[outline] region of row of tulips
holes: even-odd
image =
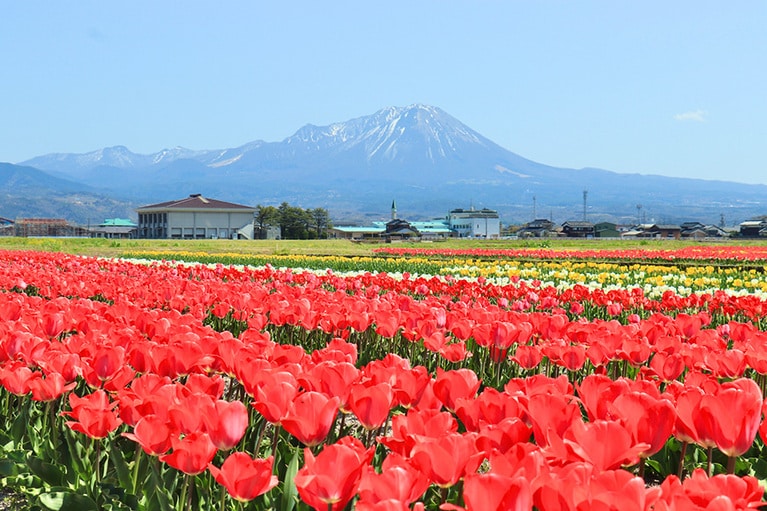
[[[240,500],[269,492],[256,503],[260,506],[289,505],[295,488],[303,501],[317,509],[342,509],[351,498],[359,509],[402,509],[412,506],[480,509],[583,508],[604,504],[641,509],[697,509],[725,496],[737,509],[760,502],[761,491],[753,478],[708,474],[717,467],[713,447],[720,449],[731,471],[749,449],[761,452],[762,442],[753,442],[762,417],[761,390],[748,378],[720,384],[709,365],[684,347],[703,343],[697,353],[719,346],[725,352],[751,350],[751,339],[763,336],[753,325],[729,322],[716,329],[704,328],[711,319],[705,315],[654,316],[626,322],[572,320],[563,314],[521,313],[475,295],[465,302],[429,289],[432,279],[403,287],[404,293],[383,289],[371,275],[360,280],[266,271],[258,282],[252,273],[222,268],[188,270],[168,265],[150,267],[53,255],[7,254],[15,263],[4,268],[3,295],[2,380],[12,432],[35,416],[52,434],[65,419],[69,429],[94,439],[96,474],[127,473],[128,493],[145,505],[169,506],[170,495],[157,487],[174,470],[186,474],[180,508],[210,497],[213,478]],[[594,341],[596,331],[615,328],[652,341],[650,350],[677,358],[678,374],[659,372],[649,359],[631,360],[614,331]],[[575,386],[565,377],[533,376],[509,378],[520,366],[516,358],[522,348],[542,354],[530,375],[547,363],[568,370]],[[437,370],[386,352],[401,346],[405,355],[420,346],[453,360],[452,370]],[[585,365],[567,367],[577,357],[556,355],[549,346],[585,346],[595,358]],[[662,485],[647,487],[643,479],[619,467],[638,464],[664,480]],[[256,489],[246,495],[235,475],[247,466]],[[612,366],[630,368],[637,381],[601,374]],[[489,366],[494,383],[482,372],[454,367],[478,361]],[[611,357],[598,358],[599,347],[614,341],[619,348]],[[723,404],[737,401],[743,416],[721,413]],[[594,396],[616,396],[603,411],[593,404]],[[654,447],[671,451],[678,444],[678,463],[672,463]],[[124,464],[98,454],[122,449]],[[205,328],[203,321],[222,329],[237,327],[237,336]],[[384,315],[366,307],[375,302],[391,304]],[[35,414],[37,403],[66,415]],[[639,411],[657,409],[666,415],[640,419]],[[636,490],[624,503],[617,494],[628,486]],[[143,454],[124,447],[120,439],[135,441]],[[145,271],[158,278],[156,289],[148,289]],[[681,466],[683,478],[668,475],[671,464]],[[316,343],[311,352],[290,343]],[[706,459],[706,472],[694,471],[700,459]],[[66,459],[70,461],[79,441],[73,440]],[[410,489],[384,489],[398,482]],[[21,447],[34,443],[18,434]],[[338,332],[348,338],[326,342]],[[680,447],[687,444],[699,446],[686,453]],[[642,441],[638,435],[651,435],[654,442]],[[64,455],[56,450],[50,458],[61,460]],[[469,359],[467,345],[478,352]],[[339,465],[349,469],[338,477]]]
[[[639,287],[650,297],[657,298],[669,290],[681,295],[711,292],[717,289],[726,289],[733,294],[758,293],[767,297],[767,279],[762,268],[751,267],[747,269],[731,266],[700,265],[680,267],[669,265],[648,264],[642,260],[623,259],[621,263],[561,258],[543,261],[517,261],[508,258],[476,259],[464,257],[451,257],[431,259],[422,256],[394,257],[360,257],[338,256],[213,254],[190,252],[160,252],[144,251],[125,253],[124,257],[177,260],[191,262],[259,266],[271,264],[277,267],[283,267],[325,271],[331,269],[336,272],[383,272],[394,274],[405,272],[436,275],[452,275],[464,279],[482,277],[500,285],[521,280],[530,283],[537,281],[562,289],[579,284],[606,290]]]
[[[751,321],[762,327],[761,321],[767,314],[767,301],[757,294],[734,294],[725,289],[685,296],[667,290],[659,297],[648,296],[641,288],[600,289],[579,284],[563,289],[535,280],[529,282],[516,278],[506,285],[496,285],[481,277],[470,281],[449,276],[424,278],[404,273],[395,275],[363,273],[347,277],[327,271],[319,274],[275,269],[269,266],[255,269],[214,266],[184,266],[165,264],[138,265],[123,261],[109,261],[60,255],[52,270],[47,269],[39,254],[31,252],[7,253],[6,259],[0,262],[0,271],[10,286],[47,297],[74,296],[113,300],[121,296],[126,300],[149,307],[170,307],[204,316],[221,294],[231,301],[229,288],[237,282],[247,286],[252,282],[261,283],[266,289],[274,281],[286,282],[292,285],[332,290],[371,297],[389,292],[464,302],[483,306],[488,303],[519,311],[567,312],[571,317],[583,315],[584,310],[589,319],[595,317],[625,319],[634,312],[642,316],[655,312],[674,315],[681,311],[692,313],[707,311],[715,325],[732,320]],[[29,288],[22,272],[22,264],[37,264],[43,273]],[[157,281],[154,294],[139,286],[125,286],[126,281],[148,279]],[[220,285],[226,281],[220,293],[209,288]],[[241,302],[251,297],[246,289],[242,294]],[[186,301],[176,299],[184,293]],[[82,279],[78,277],[82,272],[87,276]]]
[[[541,259],[616,260],[649,261],[682,261],[713,262],[720,264],[751,262],[764,263],[767,259],[767,245],[740,245],[698,245],[672,249],[656,249],[652,248],[632,249],[599,249],[587,250],[582,248],[574,249],[529,248],[507,249],[474,248],[470,249],[412,248],[387,247],[373,250],[377,253],[398,256],[456,257],[523,259]]]

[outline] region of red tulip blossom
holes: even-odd
[[[196,475],[204,471],[212,460],[216,452],[216,448],[207,434],[197,432],[186,435],[183,438],[173,437],[171,439],[173,451],[169,454],[161,455],[159,459],[176,469],[189,475]]]
[[[309,448],[318,445],[325,440],[338,413],[340,400],[338,397],[329,398],[320,392],[309,391],[298,395],[293,401],[282,423],[283,428]]]
[[[434,393],[447,409],[453,411],[456,406],[456,400],[460,398],[473,398],[480,386],[480,382],[475,372],[470,369],[461,369],[445,371],[439,368],[437,368],[437,375],[434,385]]]
[[[72,430],[77,431],[95,439],[105,438],[122,424],[114,409],[118,402],[111,402],[105,391],[99,389],[93,393],[81,398],[73,393],[69,395],[71,411],[61,412],[74,420],[65,422]]]
[[[751,446],[757,434],[762,417],[762,395],[758,385],[752,379],[743,378],[731,382],[723,383],[718,393],[714,395],[705,395],[701,398],[694,421],[697,431],[713,441],[718,449],[730,457],[735,457],[744,454]]]
[[[367,383],[358,383],[351,386],[348,404],[348,408],[357,418],[365,429],[372,430],[380,428],[384,423],[388,417],[392,407],[394,396],[392,388],[388,382],[375,383],[369,379]]]
[[[172,447],[171,438],[171,431],[165,419],[154,415],[147,415],[138,420],[134,428],[132,433],[124,433],[121,435],[138,443],[146,453],[152,456],[158,456],[166,453]]]
[[[205,429],[216,447],[221,450],[229,450],[238,444],[244,435],[249,421],[247,408],[242,402],[237,400],[229,402],[224,400],[217,400],[211,414],[204,416]]]
[[[661,494],[653,509],[660,511],[686,511],[709,510],[736,511],[754,509],[763,507],[764,490],[755,477],[749,476],[740,477],[729,474],[718,474],[710,478],[703,469],[695,469],[691,475],[682,482],[674,475],[668,477],[660,486]]]
[[[399,455],[392,453],[385,458],[380,473],[376,473],[372,466],[368,465],[363,473],[362,479],[360,483],[359,492],[360,497],[357,506],[390,500],[400,503],[406,507],[421,497],[429,486],[429,481],[424,474]]]
[[[49,373],[44,376],[40,371],[33,371],[26,383],[32,395],[32,399],[36,401],[48,402],[57,399],[76,386],[76,382],[67,383],[64,377],[58,373]]]
[[[484,453],[479,452],[475,446],[476,434],[470,433],[465,434],[453,433],[435,438],[425,440],[415,445],[410,455],[411,463],[417,468],[433,483],[441,487],[449,487],[454,485],[466,474],[474,472],[484,458]]]
[[[510,477],[492,472],[481,474],[471,474],[466,476],[464,483],[463,497],[466,505],[466,511],[532,511],[532,497],[529,480],[522,476]]]
[[[352,437],[344,437],[337,442],[327,446],[315,457],[309,449],[305,449],[305,464],[294,477],[294,481],[302,500],[318,511],[341,511],[351,499],[356,495],[364,468],[368,465],[374,453],[373,449],[365,449],[360,441]]]
[[[247,502],[269,491],[279,483],[277,476],[272,474],[273,462],[273,456],[265,459],[253,458],[245,452],[234,452],[228,456],[219,469],[214,464],[209,464],[208,468],[218,483],[225,487],[230,495],[235,499],[242,502]]]

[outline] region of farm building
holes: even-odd
[[[593,238],[595,235],[595,227],[593,223],[582,221],[567,221],[562,224],[562,232],[566,237]]]
[[[91,227],[90,231],[92,237],[98,238],[119,239],[129,239],[136,238],[138,225],[128,219],[113,218],[111,219],[105,219],[104,222],[95,227]]]
[[[497,211],[485,208],[478,210],[472,208],[466,210],[462,209],[454,209],[450,211],[447,218],[449,227],[452,230],[460,237],[479,238],[498,238],[500,235],[500,219]]]
[[[256,208],[203,197],[201,194],[192,194],[188,198],[145,206],[137,209],[138,217],[138,237],[144,239],[213,239],[220,238],[243,239],[253,239],[254,215]]]
[[[14,235],[18,237],[88,237],[89,233],[85,228],[70,224],[66,219],[52,218],[21,218],[14,221]]]
[[[377,221],[365,226],[337,226],[331,229],[331,237],[355,240],[387,240],[387,241],[408,239],[415,240],[432,240],[448,238],[456,235],[455,231],[446,220],[439,219],[430,221],[408,221],[398,218],[396,204],[393,200],[391,208],[391,219],[387,222]]]

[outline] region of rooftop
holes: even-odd
[[[229,210],[251,211],[255,212],[256,208],[248,206],[207,198],[199,194],[192,194],[187,197],[182,199],[149,205],[138,208],[137,211],[152,210],[166,210],[170,209],[187,210],[195,210],[199,209],[218,210],[224,209]]]

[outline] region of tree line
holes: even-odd
[[[305,209],[291,205],[284,201],[279,207],[258,205],[255,214],[255,238],[260,239],[266,239],[269,226],[279,226],[281,239],[323,239],[328,237],[328,233],[332,225],[328,211],[323,208],[313,208]]]

